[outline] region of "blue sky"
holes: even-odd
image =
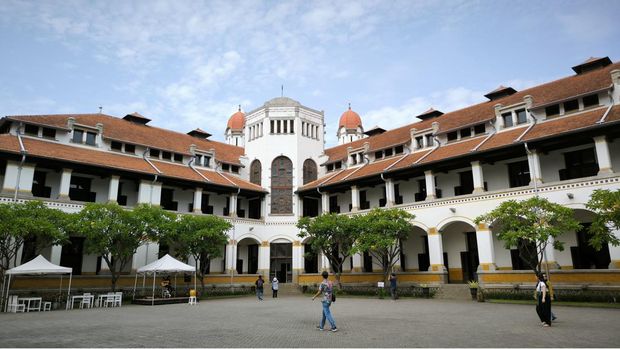
[[[336,143],[335,133],[338,119],[349,103],[361,116],[366,129],[376,125],[389,129],[414,121],[414,116],[431,106],[445,112],[485,100],[483,95],[501,84],[521,89],[572,74],[571,67],[592,56],[608,56],[614,61],[620,60],[619,1],[256,1],[23,1],[1,0],[0,9],[0,115],[98,112],[99,105],[106,114],[121,116],[136,111],[152,119],[151,125],[187,132],[198,127],[213,133],[213,139],[222,140],[227,119],[241,103],[243,110],[248,111],[279,95],[284,84],[284,94],[312,108],[325,111],[328,147]]]

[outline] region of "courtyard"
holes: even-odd
[[[267,297],[261,303],[253,297],[218,299],[204,301],[195,306],[180,304],[149,306],[126,305],[121,308],[98,308],[86,310],[59,311],[17,314],[0,313],[0,342],[2,347],[616,347],[620,341],[620,311],[616,309],[554,307],[558,320],[551,328],[541,328],[533,306],[426,299],[402,299],[397,301],[362,298],[339,298],[332,308],[339,330],[335,333],[317,331],[316,326],[320,318],[320,302],[303,296],[284,296],[277,299]]]

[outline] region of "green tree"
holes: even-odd
[[[539,276],[543,265],[544,251],[553,237],[553,248],[563,251],[563,243],[557,239],[562,233],[579,230],[579,222],[574,218],[574,214],[571,209],[549,201],[547,199],[536,196],[523,201],[510,200],[503,202],[500,206],[488,213],[477,217],[475,223],[487,223],[497,235],[498,239],[504,242],[506,248],[518,248],[521,259]]]
[[[222,256],[223,249],[227,243],[228,239],[227,233],[232,227],[231,223],[219,217],[213,216],[205,216],[181,215],[175,223],[175,228],[168,234],[159,239],[170,246],[178,255],[186,257],[193,257],[196,262],[196,272],[201,284],[201,288],[204,293],[204,276],[211,260]]]
[[[85,237],[85,253],[101,255],[109,268],[111,275],[112,290],[116,290],[116,285],[121,273],[132,260],[139,246],[147,241],[156,239],[158,234],[162,234],[171,228],[171,216],[160,208],[147,205],[139,205],[132,211],[127,211],[116,203],[87,203],[83,209],[77,215],[72,229]]]
[[[335,214],[324,214],[313,218],[307,217],[303,217],[299,219],[297,226],[300,230],[298,236],[303,239],[307,237],[311,238],[310,243],[311,248],[316,252],[321,251],[329,261],[339,287],[342,287],[341,280],[342,266],[346,258],[352,256],[353,252],[353,247],[361,229],[360,224],[360,219],[356,216],[352,217]]]
[[[358,218],[362,220],[361,228],[361,233],[355,245],[355,252],[368,252],[373,258],[373,262],[382,268],[383,278],[386,283],[390,272],[400,257],[401,251],[402,241],[406,240],[413,228],[411,221],[415,216],[401,209],[385,209],[375,208],[366,215]]]
[[[65,229],[69,224],[71,217],[72,216],[59,210],[49,208],[41,201],[34,200],[23,203],[18,203],[0,204],[0,283],[4,278],[5,273],[11,264],[17,264],[18,251],[23,247],[25,241],[30,241],[34,243],[34,254],[40,254],[43,249],[53,245],[63,244],[68,241],[68,235]]]
[[[611,244],[617,247],[620,243],[619,237],[614,234],[614,230],[620,230],[620,189],[614,191],[598,189],[593,192],[588,203],[585,206],[596,214],[589,231],[589,238],[588,242],[595,250],[600,250],[604,244]]]

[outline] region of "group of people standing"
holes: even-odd
[[[257,280],[255,282],[256,290],[256,294],[259,301],[262,301],[264,296],[264,285],[265,281],[263,280],[262,275],[259,275]],[[278,298],[279,282],[277,278],[278,277],[274,277],[272,281],[272,294],[273,298]]]

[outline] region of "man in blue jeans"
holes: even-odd
[[[256,289],[256,294],[258,298],[259,301],[262,301],[263,299],[264,279],[263,281],[262,275],[259,275],[258,278],[255,283]]]
[[[322,305],[322,318],[320,324],[317,328],[321,331],[325,330],[324,329],[325,320],[327,319],[331,326],[331,332],[335,332],[338,331],[336,324],[330,312],[330,308],[332,301],[333,284],[328,280],[328,275],[327,271],[322,271],[323,282],[320,284],[318,292],[312,297],[312,301],[323,292]]]

